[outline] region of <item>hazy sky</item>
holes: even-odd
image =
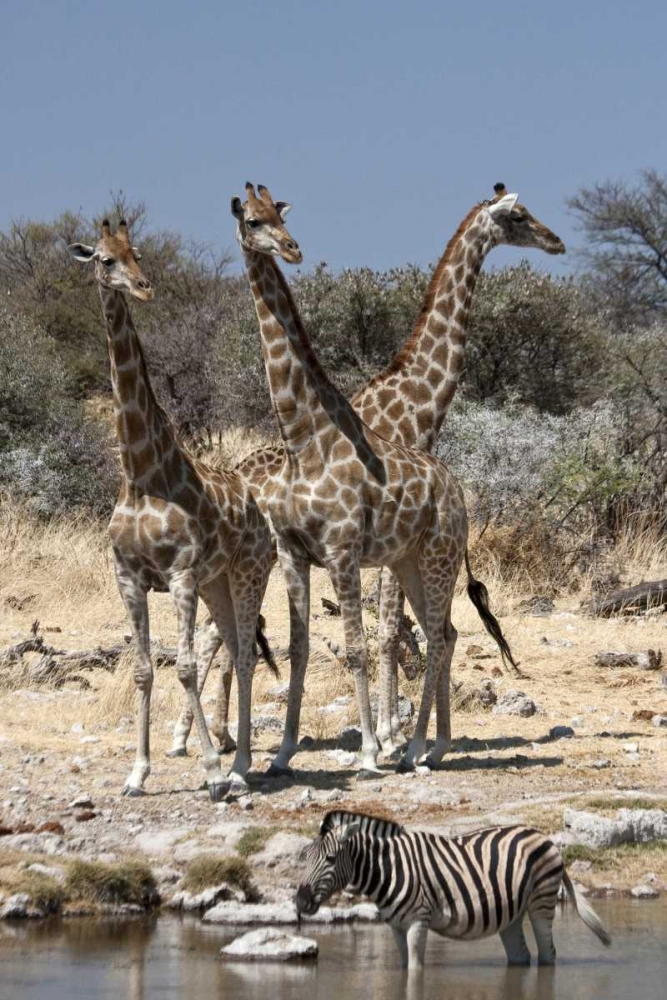
[[[665,113],[665,50],[667,6],[664,2],[560,1],[338,0],[334,2],[184,0],[0,0],[0,229],[13,218],[52,219],[68,208],[99,212],[113,188],[148,203],[151,223],[223,247],[235,244],[229,201],[248,179],[268,185],[274,196],[294,203],[289,227],[304,249],[307,266],[324,259],[334,267],[364,265],[380,268],[435,259],[463,215],[500,180],[571,246],[578,241],[564,202],[580,186],[611,177],[634,180],[642,167],[666,168],[667,148]],[[532,253],[535,262],[561,273],[573,260]],[[518,253],[501,250],[491,259],[497,264],[518,260]]]

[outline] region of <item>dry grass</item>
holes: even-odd
[[[116,906],[129,903],[144,906],[158,902],[155,884],[151,870],[147,865],[139,861],[125,861],[114,864],[108,864],[100,862],[87,862],[76,860],[69,865],[64,886],[64,896],[67,901]]]
[[[261,851],[267,842],[276,831],[272,828],[256,826],[252,826],[242,833],[236,845],[236,851],[242,858],[246,858]]]
[[[251,875],[251,869],[243,857],[220,857],[213,855],[200,855],[191,861],[188,865],[181,884],[184,889],[192,893],[199,893],[210,887],[215,887],[223,883],[227,883],[235,886],[246,892],[252,892]]]
[[[228,428],[216,435],[215,446],[197,449],[197,454],[200,459],[212,467],[229,469],[234,467],[252,452],[264,448],[274,446],[279,443],[276,435],[264,433],[255,429],[249,428]]]

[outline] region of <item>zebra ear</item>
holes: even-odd
[[[361,830],[361,821],[352,821],[340,827],[338,834],[339,841],[343,843],[347,842],[353,836]]]

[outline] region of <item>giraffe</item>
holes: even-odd
[[[418,320],[406,343],[388,366],[354,395],[350,401],[365,423],[383,437],[411,448],[432,451],[463,370],[467,326],[477,279],[486,256],[495,246],[504,245],[539,249],[551,255],[566,251],[561,239],[531,214],[501,182],[494,184],[494,197],[474,205],[462,220],[433,273]],[[400,629],[405,597],[390,569],[382,568],[379,608],[380,697],[376,731],[384,751],[390,753],[404,741],[398,713],[397,663]],[[261,509],[266,513],[264,492],[273,478],[280,473],[284,452],[280,446],[254,451],[235,468],[250,485]],[[227,727],[227,712],[233,665],[227,661],[221,668],[219,693],[212,730],[224,748],[234,749]],[[220,643],[214,629],[205,638],[200,655],[200,681],[201,685]],[[192,721],[180,719],[175,734],[175,746],[184,745]]]
[[[96,246],[73,244],[67,249],[78,262],[93,263],[107,332],[115,417],[121,459],[121,489],[109,526],[117,584],[131,622],[136,654],[134,677],[140,696],[136,760],[122,792],[128,796],[141,795],[150,769],[149,730],[153,670],[151,665],[147,593],[151,590],[171,593],[178,621],[177,675],[185,690],[199,734],[209,795],[216,802],[234,786],[245,787],[245,775],[250,765],[250,718],[252,677],[256,661],[255,629],[271,566],[270,530],[247,485],[236,473],[213,470],[191,457],[153,394],[140,342],[123,292],[144,303],[153,299],[154,290],[139,266],[139,254],[131,244],[127,225],[122,219],[114,235],[106,218]],[[218,753],[213,747],[200,703],[193,646],[197,603],[200,594],[219,630],[228,651],[238,665],[239,706],[239,747],[228,780],[223,779]]]
[[[329,381],[313,351],[285,279],[274,259],[277,255],[289,263],[300,263],[303,255],[283,224],[290,205],[273,201],[266,187],[246,185],[247,202],[231,201],[258,319],[263,354],[273,406],[285,450],[281,470],[266,489],[266,506],[275,534],[279,560],[287,583],[290,611],[290,686],[285,734],[270,773],[283,773],[296,749],[304,676],[308,659],[309,577],[311,564],[326,567],[338,597],[345,633],[347,663],[355,679],[362,733],[362,770],[375,771],[378,747],[372,728],[367,678],[367,652],[361,616],[360,567],[389,565],[405,590],[428,640],[422,701],[415,731],[400,767],[411,770],[425,752],[427,725],[437,687],[439,732],[430,759],[437,763],[450,746],[449,669],[457,634],[450,615],[454,586],[467,547],[467,515],[461,489],[444,465],[432,456],[388,442],[366,426],[352,406]],[[503,638],[498,625],[478,593],[475,602],[484,619]]]

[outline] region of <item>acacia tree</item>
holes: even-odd
[[[622,328],[658,319],[664,320],[667,312],[667,178],[651,168],[642,172],[640,183],[633,187],[624,182],[607,181],[588,188],[583,188],[568,202],[590,244],[582,253],[590,270],[590,286],[617,325]]]

